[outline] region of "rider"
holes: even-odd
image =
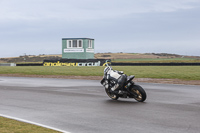
[[[121,71],[113,70],[111,66],[109,66],[105,68],[104,71],[104,75],[106,75],[106,76],[105,78],[109,80],[113,80],[117,83],[111,88],[111,90],[116,92],[116,91],[118,92],[119,91],[119,93],[122,93],[123,90],[123,86],[126,80],[126,77],[124,73],[122,72],[124,71]],[[122,91],[120,91],[118,90],[121,89]]]

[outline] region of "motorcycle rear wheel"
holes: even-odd
[[[105,91],[108,96],[113,100],[117,100],[119,97],[117,95],[113,94],[110,93],[108,89],[105,88]]]
[[[137,94],[137,97],[135,98],[134,99],[139,102],[144,102],[146,99],[146,92],[145,91],[141,86],[137,85],[133,85],[131,89],[131,91],[135,94]]]

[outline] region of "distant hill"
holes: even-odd
[[[160,59],[164,58],[162,59],[169,58],[200,58],[200,56],[185,56],[176,54],[160,53],[147,53],[143,54],[139,53],[97,53],[96,55],[95,53],[95,58],[102,59],[100,58],[106,59],[104,58],[109,59],[139,59],[143,58],[141,59],[147,58],[151,59],[162,58]]]
[[[114,62],[118,62],[135,63],[171,63],[169,62],[178,63],[189,63],[200,62],[200,57],[198,56],[186,56],[174,54],[162,53],[147,53],[143,54],[139,53],[97,53],[96,55],[95,53],[95,58],[100,59],[111,59],[113,63]]]
[[[31,55],[26,55],[24,56],[15,57],[9,58],[0,58],[0,63],[6,62],[8,63],[12,63],[27,62],[41,62],[39,63],[44,62],[42,61],[48,59],[50,60],[54,60],[61,59],[62,55],[37,55],[39,56]]]
[[[174,54],[162,53],[147,53],[143,54],[139,53],[96,53],[95,56],[96,59],[110,59],[115,62],[200,62],[200,57],[198,56],[186,56]],[[23,56],[8,58],[0,58],[0,63],[17,63],[28,62],[32,62],[36,63],[36,62],[40,63],[44,61],[42,60],[54,60],[61,59],[62,57],[62,55],[37,55],[39,56],[33,55],[27,55]]]

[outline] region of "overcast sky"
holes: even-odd
[[[91,38],[95,39],[95,53],[102,52],[117,52],[140,53],[172,53],[184,55],[196,55],[200,56],[200,0],[73,0],[0,0],[0,57],[14,57],[25,54],[29,55],[50,54],[62,54],[62,45],[61,47],[62,38]]]

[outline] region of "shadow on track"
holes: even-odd
[[[132,100],[105,100],[104,102],[107,104],[112,104],[112,105],[116,104],[120,104],[121,106],[121,104],[126,105],[131,105],[129,104],[134,105],[143,105],[147,103],[145,102],[139,102]]]

